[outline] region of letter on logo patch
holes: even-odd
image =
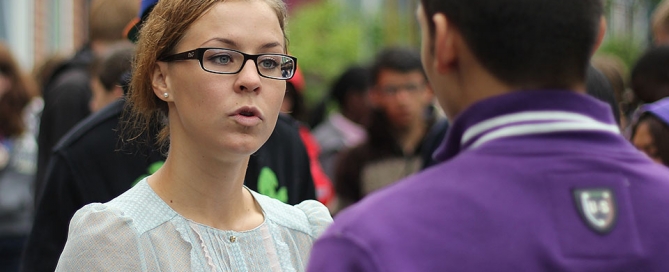
[[[617,217],[617,210],[615,198],[613,190],[606,188],[595,188],[591,189],[577,189],[573,190],[573,197],[580,215],[589,228],[602,235],[610,232],[615,225]]]

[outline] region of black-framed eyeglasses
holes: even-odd
[[[289,80],[294,76],[297,66],[297,58],[288,55],[280,54],[261,54],[255,55],[247,54],[237,50],[222,48],[198,48],[196,49],[175,54],[160,58],[159,61],[167,62],[183,60],[195,59],[199,60],[202,69],[208,72],[219,74],[235,74],[240,72],[249,59],[253,60],[256,65],[257,71],[259,75],[267,78],[282,80]]]

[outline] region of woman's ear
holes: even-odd
[[[167,63],[158,62],[156,66],[152,75],[152,85],[154,93],[159,99],[166,101],[171,101],[172,99],[170,96],[170,94],[167,82],[167,73],[166,75],[167,67]]]

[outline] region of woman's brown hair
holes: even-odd
[[[9,88],[3,95],[0,91],[0,137],[11,137],[20,135],[27,128],[23,118],[23,112],[25,107],[36,93],[35,87],[27,76],[22,73],[16,61],[8,48],[5,44],[0,42],[0,76],[6,76],[9,81]]]

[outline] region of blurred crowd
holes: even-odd
[[[0,271],[53,271],[66,241],[69,222],[75,212],[88,203],[109,201],[130,188],[144,177],[156,172],[165,161],[166,150],[151,134],[135,135],[155,148],[138,147],[124,142],[118,130],[132,73],[131,61],[134,51],[132,23],[141,9],[137,0],[92,0],[88,19],[90,36],[86,45],[70,56],[54,55],[36,67],[30,74],[21,69],[5,43],[0,44]],[[422,66],[417,48],[389,47],[379,51],[371,63],[352,63],[329,86],[328,91],[317,105],[308,105],[304,99],[309,86],[299,67],[295,76],[288,81],[278,123],[266,144],[251,157],[244,184],[250,189],[289,204],[296,204],[308,199],[316,199],[325,204],[333,215],[380,189],[433,165],[432,155],[449,131],[450,120],[446,118],[435,98]],[[609,104],[613,115],[630,143],[657,163],[669,167],[669,1],[663,0],[652,16],[653,43],[631,67],[627,67],[615,56],[597,54],[592,60],[587,77],[587,93]]]

